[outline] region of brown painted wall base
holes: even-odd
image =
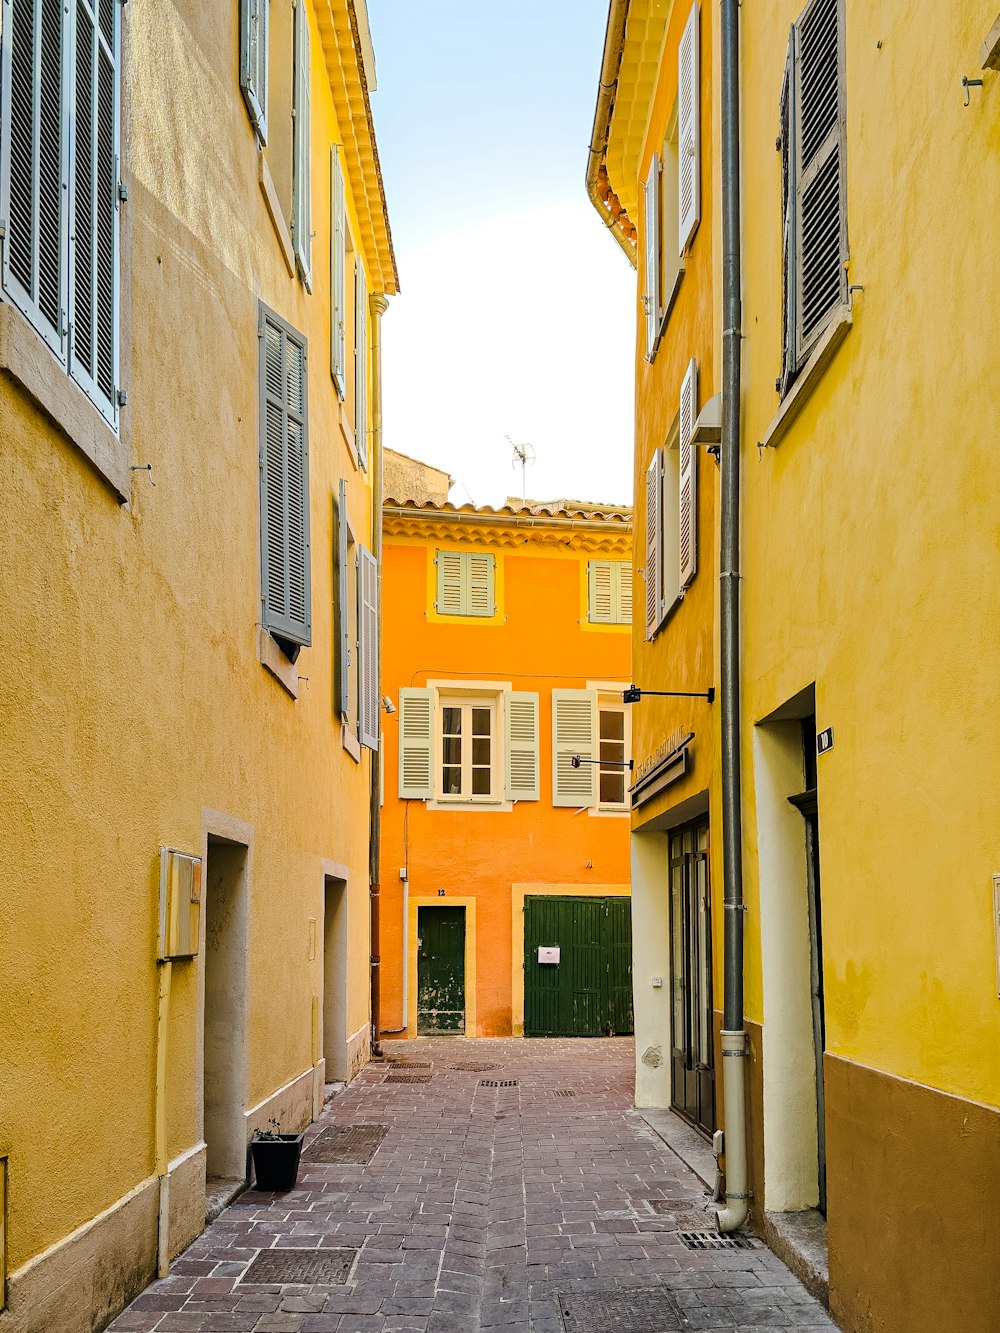
[[[828,1172],[828,1225],[831,1311],[839,1324],[855,1333],[910,1333],[924,1329],[942,1333],[995,1333],[1000,1326],[1000,1253],[998,1235],[1000,1184],[1000,1112],[827,1054],[825,1060]]]

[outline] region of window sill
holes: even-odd
[[[347,419],[346,406],[341,405],[339,417],[339,425],[341,436],[349,452],[355,471],[360,471],[360,465],[355,440],[353,427]]]
[[[257,640],[258,658],[262,665],[283,687],[292,698],[297,700],[299,692],[299,676],[296,664],[291,662],[285,655],[267,630],[259,626]]]
[[[686,596],[686,590],[681,588],[666,608],[652,635],[646,638],[645,642],[652,643],[666,628]]]
[[[0,303],[0,370],[17,384],[72,445],[80,450],[114,491],[119,502],[128,502],[131,491],[130,449],[126,440],[114,434],[101,414],[52,354],[44,342],[15,307],[7,303]]]
[[[588,810],[589,817],[625,817],[629,816],[631,812],[629,808],[624,806],[617,806],[613,807],[593,807]]]
[[[357,737],[354,732],[348,724],[341,722],[341,742],[342,746],[356,763],[360,764],[361,756],[361,746]]]
[[[801,370],[798,377],[779,407],[762,438],[758,442],[758,448],[776,447],[784,437],[815,388],[853,324],[853,316],[849,307],[843,307],[832,319]]]
[[[513,803],[509,801],[495,800],[475,800],[468,798],[447,799],[442,797],[426,800],[426,807],[430,810],[455,811],[502,812],[510,812],[513,808]]]
[[[282,211],[276,188],[263,151],[258,149],[258,179],[271,221],[280,246],[285,264],[290,277],[296,277],[296,268],[291,233]]]

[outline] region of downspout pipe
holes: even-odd
[[[378,749],[371,751],[369,826],[370,936],[370,997],[373,1055],[380,1055],[380,898],[382,741],[381,737],[382,559],[382,530],[383,476],[381,319],[389,305],[383,294],[374,294],[370,299],[372,338],[372,511],[371,516],[372,550],[378,568],[378,615],[376,653],[376,710],[379,723]]]
[[[740,721],[740,569],[741,242],[739,121],[739,0],[721,0],[721,144],[722,244],[722,408],[720,545],[721,734],[724,909],[724,1011],[721,1037],[724,1091],[725,1205],[716,1212],[720,1232],[734,1232],[745,1223],[749,1209],[746,1130],[746,1082],[747,1040],[744,1022],[743,966],[744,962]]]
[[[158,988],[155,1101],[155,1169],[158,1181],[157,1274],[159,1278],[168,1277],[170,1270],[169,1241],[170,1179],[167,1151],[167,1062],[172,971],[172,961],[166,960],[158,963]]]
[[[586,188],[588,196],[607,228],[615,239],[634,268],[636,261],[634,249],[611,217],[599,192],[598,183],[601,165],[605,157],[614,98],[624,45],[629,0],[611,0],[607,24],[599,89],[591,140],[588,151],[586,174]]]

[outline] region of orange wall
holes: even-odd
[[[466,1035],[509,1035],[511,1030],[512,885],[522,883],[613,885],[626,892],[629,879],[629,823],[627,815],[600,815],[551,806],[551,690],[585,687],[588,681],[628,681],[631,675],[629,627],[587,627],[582,585],[587,558],[628,559],[628,551],[589,553],[579,548],[576,534],[566,533],[559,547],[546,547],[517,533],[518,547],[469,545],[458,530],[446,538],[385,538],[383,571],[383,689],[398,707],[400,687],[425,686],[429,680],[477,678],[509,682],[513,690],[539,691],[540,800],[520,802],[510,811],[468,808],[453,810],[428,809],[424,802],[398,800],[398,713],[383,718],[385,797],[383,809],[381,886],[382,1030],[402,1028],[402,886],[399,869],[408,864],[410,898],[444,895],[476,898],[476,1031]],[[472,619],[460,624],[431,621],[428,612],[428,560],[438,546],[492,551],[502,567],[504,621],[496,626]],[[404,848],[404,810],[408,813],[407,852]]]

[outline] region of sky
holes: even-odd
[[[528,496],[631,503],[635,274],[587,199],[584,181],[607,15],[607,0],[367,0],[379,82],[372,104],[401,288],[382,321],[384,445],[447,470],[454,479],[453,502],[497,505],[522,491],[521,469],[512,467],[512,443],[530,443],[536,456],[525,477]]]

